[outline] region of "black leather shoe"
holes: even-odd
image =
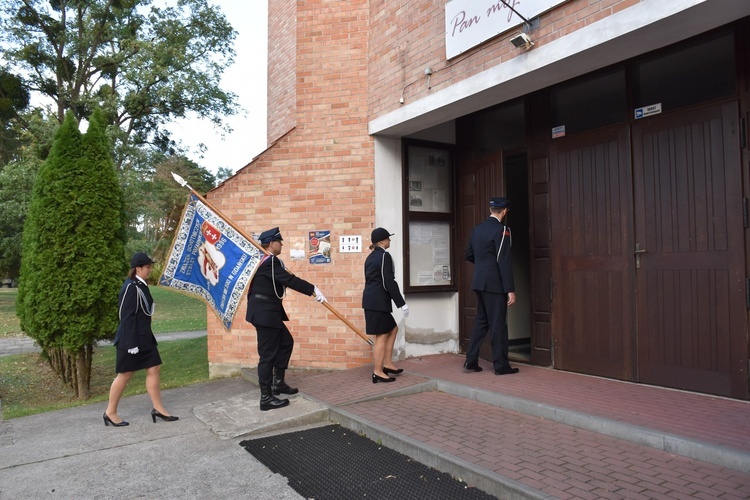
[[[404,370],[400,368],[398,369],[392,369],[385,367],[384,366],[383,371],[386,375],[394,374],[392,375],[400,375]]]
[[[179,417],[168,415],[164,415],[156,410],[152,408],[151,415],[153,423],[156,423],[156,418],[158,417],[163,420],[169,422],[175,421],[179,419]]]
[[[515,374],[519,372],[519,369],[508,366],[508,367],[503,368],[498,370],[495,370],[495,375]]]
[[[285,369],[274,369],[274,372],[272,386],[272,395],[278,395],[282,394],[291,395],[297,394],[299,392],[297,388],[290,387],[285,381]]]
[[[105,412],[103,415],[104,422],[105,426],[111,425],[115,427],[129,426],[129,423],[125,421],[124,420],[118,423],[112,421],[110,417]]]
[[[379,382],[383,382],[385,383],[390,382],[394,382],[396,379],[392,377],[383,378],[373,373],[372,376],[372,381],[374,384]]]
[[[474,363],[470,363],[466,362],[463,367],[464,371],[467,372],[481,372],[483,369],[476,362]]]
[[[281,399],[273,397],[270,399],[261,400],[260,405],[260,411],[266,411],[281,408],[289,405],[289,399]]]
[[[282,394],[291,395],[297,394],[299,392],[297,388],[291,387],[283,381],[277,381],[273,384],[272,389],[273,395],[278,395]]]
[[[276,398],[272,393],[272,387],[270,386],[261,385],[260,388],[261,392],[260,409],[262,411],[266,411],[281,408],[289,405],[289,399],[284,399]]]

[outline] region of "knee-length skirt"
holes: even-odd
[[[148,368],[162,364],[158,349],[155,347],[147,351],[142,351],[135,355],[127,353],[127,350],[116,348],[116,373],[132,372]]]
[[[365,309],[366,334],[371,335],[379,335],[388,333],[394,329],[397,325],[391,313],[379,311],[369,310]]]

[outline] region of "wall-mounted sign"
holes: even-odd
[[[362,251],[362,235],[350,236],[343,235],[339,237],[340,251],[342,253],[358,253]]]
[[[326,264],[331,262],[331,236],[330,231],[310,231],[308,234],[308,250],[309,262],[312,264]]]
[[[557,126],[552,128],[552,139],[557,138],[564,137],[566,132],[565,128],[565,124],[561,126]]]
[[[662,111],[662,107],[661,103],[656,104],[635,109],[635,119],[638,119],[657,114],[660,114]]]
[[[450,59],[481,43],[522,24],[523,20],[502,2],[498,0],[453,0],[446,3],[445,10],[445,36],[446,58]],[[568,0],[506,0],[505,3],[509,5],[524,17],[530,20]]]
[[[307,258],[306,248],[308,243],[306,238],[303,235],[298,237],[289,237],[287,241],[285,246],[288,246],[290,251],[290,256],[292,260],[306,260]]]

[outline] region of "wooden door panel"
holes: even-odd
[[[632,379],[634,346],[632,224],[632,190],[627,129],[620,127],[567,138],[553,142],[551,161],[552,192],[556,197],[552,214],[552,272],[554,284],[552,321],[554,336],[554,365],[562,369],[621,379]]]
[[[634,185],[636,241],[645,252],[640,255],[640,267],[637,272],[638,344],[639,381],[722,395],[747,398],[747,381],[741,377],[747,364],[747,323],[744,308],[744,253],[741,180],[739,150],[737,104],[729,103],[672,115],[654,117],[633,126]]]
[[[462,353],[466,351],[474,323],[476,312],[476,294],[470,289],[474,270],[474,265],[463,260],[463,253],[470,238],[473,227],[489,216],[489,198],[502,192],[502,153],[494,155],[470,162],[461,166],[461,171],[459,177],[459,186],[461,210],[461,221],[457,233],[459,240],[458,248],[462,265],[462,272],[460,300],[462,321],[461,344]],[[492,359],[488,334],[480,351],[480,357],[487,359]]]
[[[476,196],[475,192],[476,177],[473,169],[466,168],[467,172],[462,169],[458,178],[460,218],[456,232],[458,239],[457,249],[459,253],[460,267],[460,278],[459,282],[460,290],[459,299],[461,315],[460,350],[464,354],[467,350],[470,336],[476,313],[476,299],[470,287],[472,278],[473,268],[472,264],[464,260],[465,243],[468,239],[476,217]]]
[[[532,310],[532,325],[533,331],[531,349],[532,364],[546,366],[552,364],[551,325],[551,282],[550,249],[549,163],[546,155],[531,159],[531,210],[532,238],[531,242],[532,264],[532,278],[533,282],[531,302]]]

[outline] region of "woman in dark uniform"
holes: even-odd
[[[120,322],[114,341],[116,349],[116,377],[111,385],[108,406],[103,416],[105,426],[110,424],[116,427],[130,425],[120,418],[117,412],[118,403],[134,372],[142,369],[146,369],[146,387],[153,406],[151,413],[152,421],[156,422],[157,417],[166,421],[176,421],[178,417],[170,415],[163,406],[160,391],[160,366],[162,362],[157,347],[157,343],[151,328],[151,319],[154,309],[154,303],[146,281],[151,273],[153,261],[144,253],[136,253],[131,260],[129,274],[118,295],[118,307]]]
[[[404,371],[393,364],[392,356],[398,328],[392,314],[392,302],[403,311],[404,317],[408,317],[409,311],[395,278],[394,264],[390,254],[386,251],[390,246],[390,236],[393,235],[383,228],[377,228],[371,232],[371,253],[367,258],[364,266],[365,282],[362,303],[365,315],[367,335],[376,335],[373,350],[373,367],[372,382],[392,382],[396,379],[389,374],[398,375]]]

